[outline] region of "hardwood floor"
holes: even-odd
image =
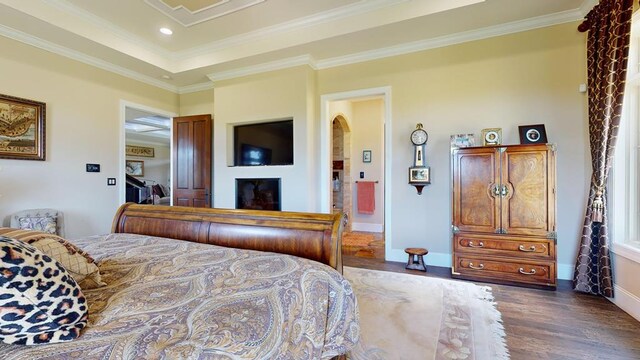
[[[384,259],[385,244],[384,241],[384,233],[356,232],[351,232],[343,234],[343,255],[355,256],[358,257],[378,259]],[[352,236],[358,238],[366,238],[370,240],[366,245],[351,245],[345,239]]]
[[[512,360],[626,360],[640,359],[640,323],[605,298],[578,293],[571,290],[569,281],[561,281],[557,291],[531,289],[513,286],[479,283],[491,287],[499,310],[501,312],[507,338],[507,344]],[[414,274],[418,276],[431,276],[450,279],[450,269],[428,266],[428,272],[404,270],[405,263],[389,262],[379,259],[352,256],[345,254],[342,259],[345,266]]]

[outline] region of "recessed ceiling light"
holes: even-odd
[[[165,75],[160,76],[164,79],[167,79],[168,80],[173,78],[169,75],[165,74]]]
[[[173,33],[174,32],[170,29],[165,27],[161,27],[159,31],[163,34],[168,35],[172,35]]]

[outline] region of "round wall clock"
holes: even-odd
[[[411,134],[411,140],[414,145],[422,145],[426,143],[428,139],[428,133],[423,129],[421,124],[418,124],[417,128]]]

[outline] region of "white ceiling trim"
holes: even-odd
[[[181,51],[175,52],[175,60],[181,60],[202,55],[218,50],[245,44],[254,41],[270,37],[287,32],[295,32],[301,29],[313,26],[320,25],[349,17],[360,15],[368,12],[399,4],[411,0],[369,0],[355,3],[320,13],[264,28],[239,35],[230,37],[201,46]]]
[[[144,0],[149,5],[180,24],[185,27],[189,27],[209,20],[224,16],[261,3],[266,0],[225,0],[199,10],[193,12],[181,5],[173,8],[161,0]]]
[[[160,80],[119,66],[111,63],[62,46],[33,36],[6,26],[0,24],[0,35],[41,49],[62,56],[105,70],[166,90],[178,93],[178,87],[173,85],[168,84]]]
[[[443,36],[431,39],[417,41],[390,47],[377,49],[343,56],[316,61],[316,65],[318,69],[324,69],[395,56],[437,48],[495,37],[570,22],[578,20],[583,17],[582,13],[577,9],[557,13],[499,25],[495,26]]]
[[[209,90],[214,88],[214,84],[213,83],[208,81],[209,82],[195,84],[181,87],[178,88],[178,94],[184,94],[202,91]]]
[[[289,68],[307,65],[314,69],[317,69],[314,58],[308,54],[305,55],[283,59],[242,68],[221,72],[208,74],[207,77],[214,82],[236,78],[251,75]]]
[[[550,26],[578,20],[584,16],[579,8],[562,12],[475,30],[424,40],[402,44],[395,46],[357,53],[339,57],[317,60],[309,55],[294,57],[237,69],[209,74],[209,79],[215,82],[225,80],[303,65],[307,65],[315,69],[325,69],[401,55],[473,41]]]

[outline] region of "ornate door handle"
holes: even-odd
[[[532,268],[530,272],[523,271],[525,270],[523,268],[519,268],[519,273],[525,275],[534,275],[536,274],[536,270]]]
[[[519,251],[528,252],[535,252],[536,250],[536,249],[535,245],[531,245],[527,250],[524,245],[520,244],[518,248]]]
[[[496,197],[500,196],[500,185],[497,184],[493,186],[492,189],[493,196]]]
[[[480,270],[484,269],[484,264],[480,263],[478,266],[474,266],[474,265],[471,261],[469,264],[469,267],[473,269]]]
[[[477,244],[479,245],[474,245],[473,241],[469,241],[468,246],[469,247],[476,248],[480,248],[484,247],[484,243],[481,241]]]
[[[506,197],[507,196],[509,192],[507,186],[505,185],[501,185],[500,194],[502,197]]]

